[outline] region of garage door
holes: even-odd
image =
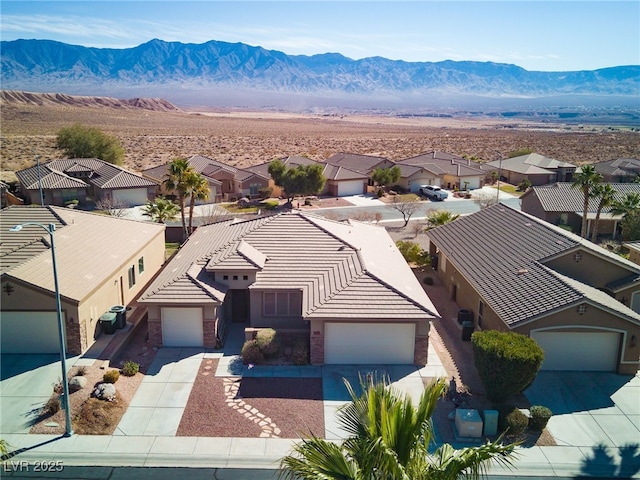
[[[414,359],[415,331],[415,324],[386,324],[364,323],[325,323],[325,364],[412,364]]]
[[[162,322],[163,346],[192,347],[199,347],[203,346],[203,321],[201,308],[162,308]]]
[[[338,196],[361,195],[364,191],[364,182],[361,180],[356,180],[352,181],[344,181],[338,183]]]
[[[138,188],[136,189],[131,189],[113,190],[113,196],[114,200],[124,205],[129,206],[145,205],[148,199],[147,194],[147,188]]]
[[[56,316],[56,312],[36,312],[32,311],[10,312],[3,311],[0,315],[0,323],[1,353],[59,353],[59,337]]]
[[[545,359],[542,366],[542,370],[570,370],[593,371],[615,371],[617,367],[620,341],[620,334],[613,332],[578,332],[576,333],[543,331],[545,332],[532,332],[532,338],[545,350]]]

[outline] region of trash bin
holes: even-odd
[[[499,412],[496,410],[484,410],[484,436],[493,436],[497,435],[498,426],[498,422]]]
[[[116,313],[117,317],[116,318],[116,328],[121,329],[126,327],[126,307],[122,305],[115,305],[110,308],[109,312]]]
[[[461,309],[458,311],[458,315],[457,317],[458,323],[462,325],[464,322],[468,322],[469,321],[473,322],[473,313],[471,310],[465,309]]]
[[[99,318],[99,322],[105,334],[114,334],[116,330],[116,322],[117,314],[113,312],[106,312]]]
[[[469,341],[471,340],[471,336],[474,331],[474,325],[472,321],[464,321],[462,324],[462,335],[461,337],[462,341]]]

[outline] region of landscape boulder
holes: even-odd
[[[95,388],[93,392],[93,396],[99,399],[109,401],[114,401],[116,396],[116,389],[113,383],[101,383]]]
[[[75,376],[69,380],[69,389],[71,392],[75,392],[84,388],[87,384],[87,380],[85,377],[81,376]]]

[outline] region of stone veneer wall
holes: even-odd
[[[416,336],[415,340],[414,353],[414,365],[419,366],[426,366],[428,359],[428,349],[429,341],[428,336]]]
[[[162,328],[160,319],[156,319],[148,318],[148,328],[149,342],[152,347],[162,347]]]
[[[67,321],[65,324],[66,344],[66,349],[68,354],[79,355],[83,353],[83,346],[87,346],[86,345],[86,337],[85,340],[84,345],[83,344],[80,325],[74,322]]]
[[[203,324],[203,342],[204,347],[209,348],[215,348],[217,345],[217,340],[216,329],[217,323],[216,319],[206,319],[205,317]]]
[[[312,332],[310,339],[310,363],[313,365],[320,365],[324,364],[324,335],[319,332]]]

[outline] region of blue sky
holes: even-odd
[[[500,1],[283,1],[58,1],[1,1],[0,37],[4,40],[23,38],[48,39],[91,47],[124,48],[135,46],[155,38],[186,43],[203,43],[209,40],[245,43],[294,54],[341,53],[353,59],[375,56],[408,61],[475,60],[517,64],[529,70],[555,71],[593,69],[619,65],[640,64],[640,4],[639,0],[605,1],[574,0],[570,1],[545,0],[533,2],[520,0]]]

